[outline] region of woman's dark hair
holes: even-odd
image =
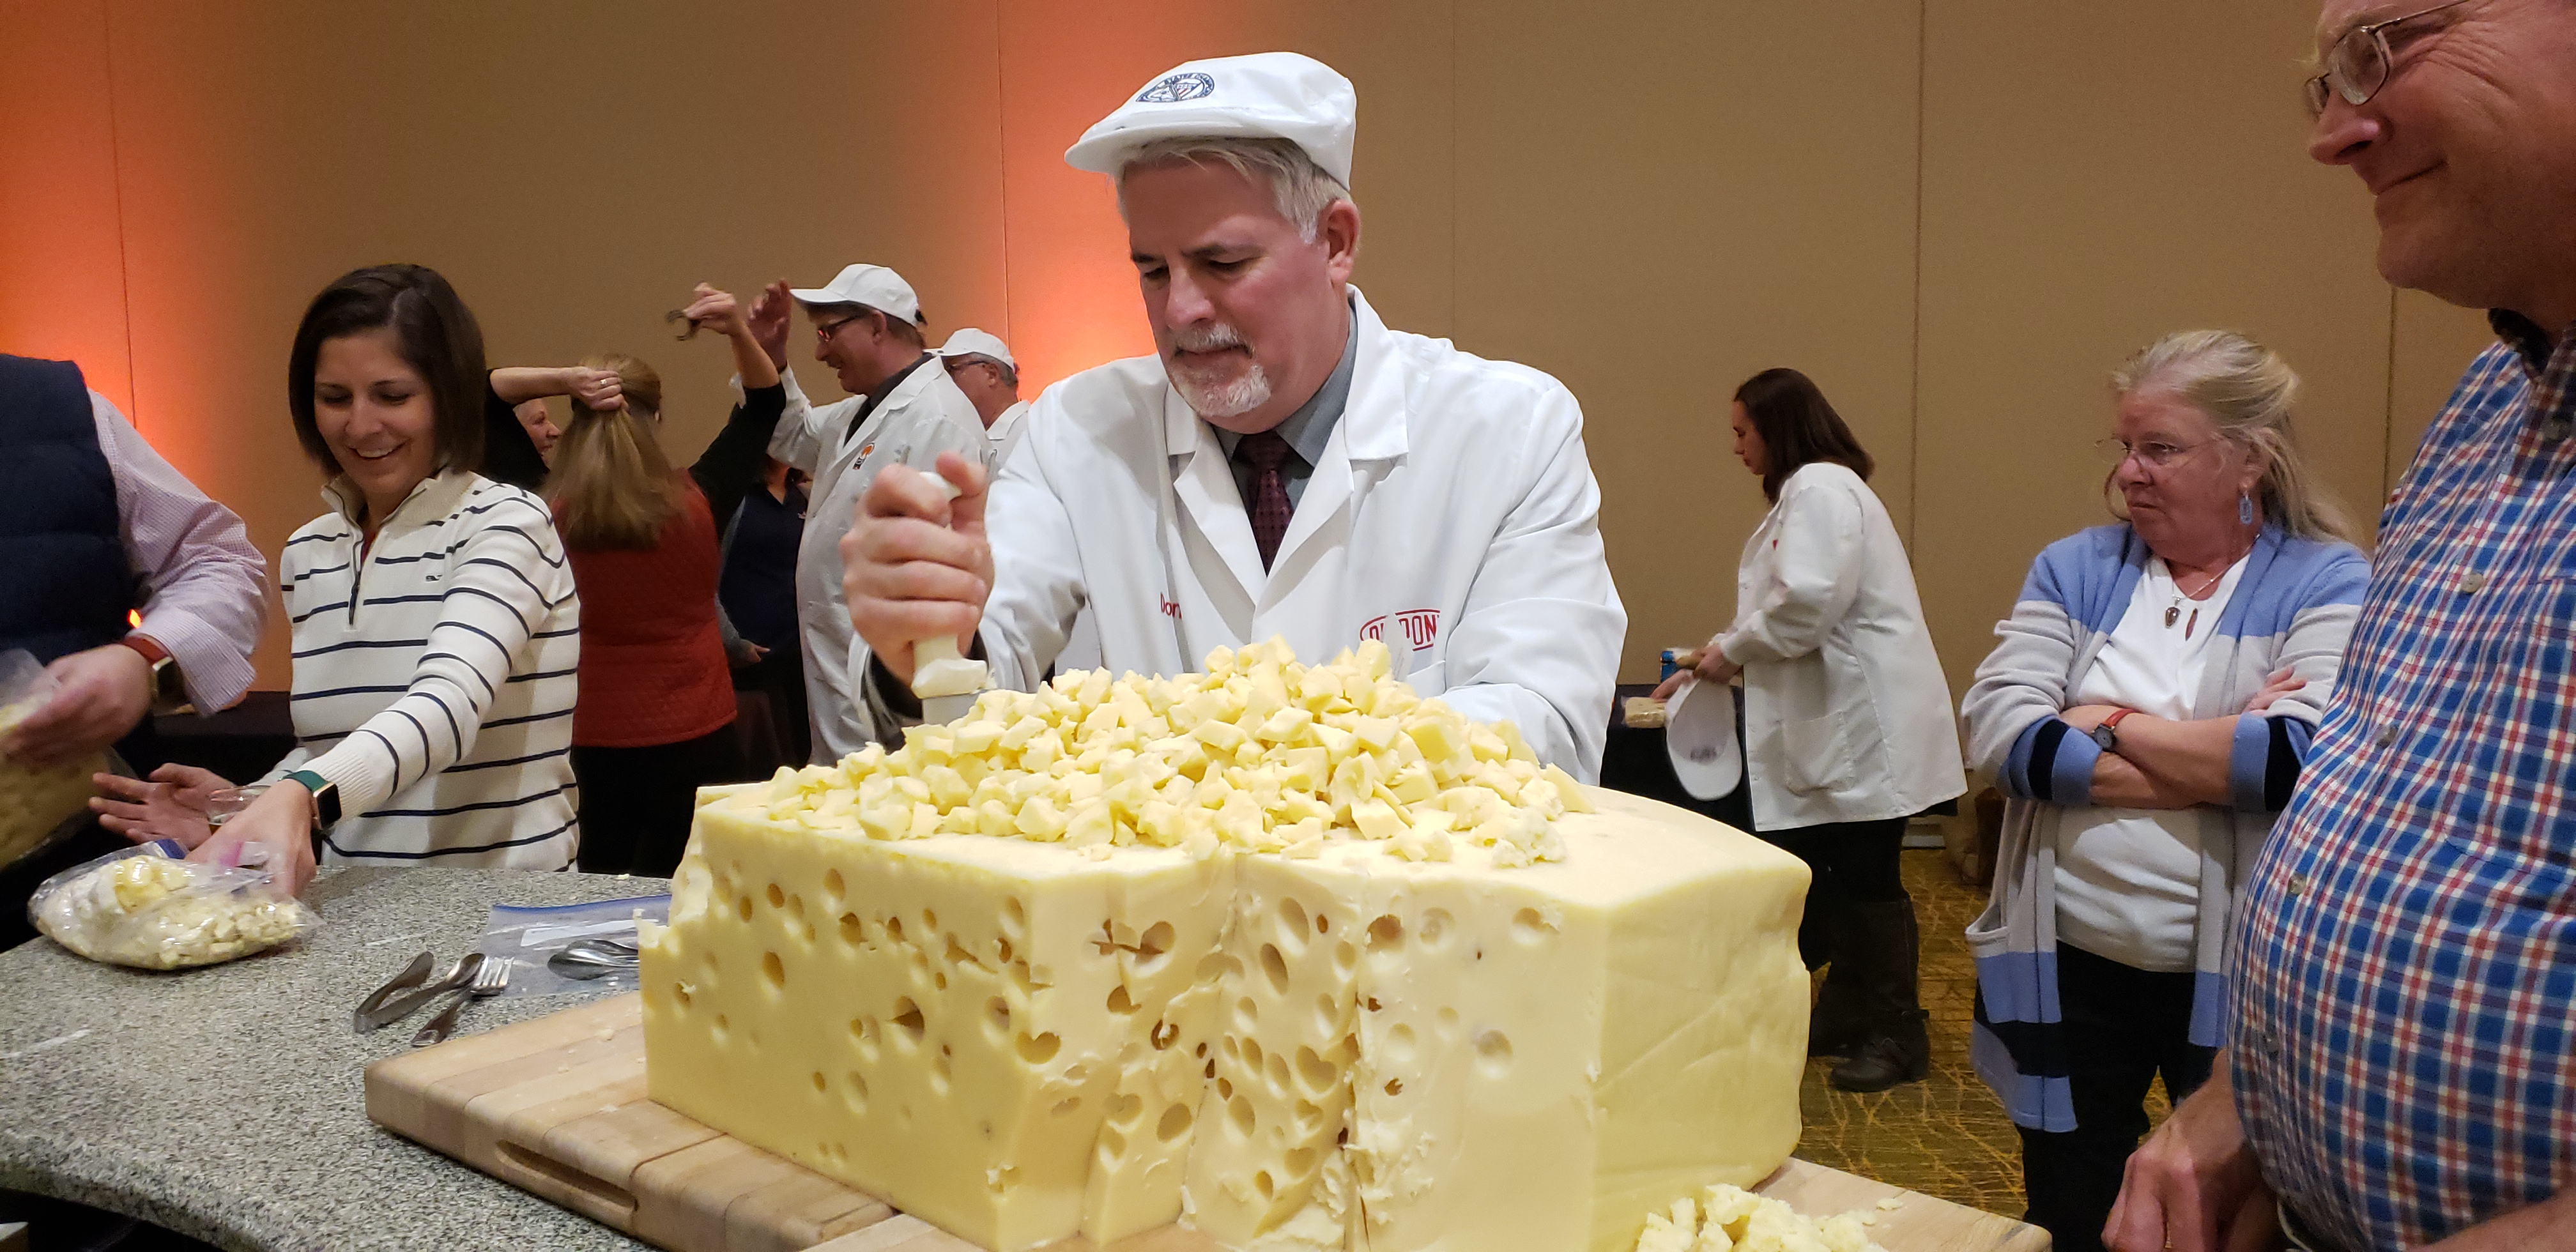
[[[1762,483],[1766,498],[1776,502],[1781,485],[1800,468],[1822,460],[1847,466],[1865,481],[1873,474],[1874,462],[1810,378],[1795,369],[1775,368],[1758,373],[1739,386],[1732,398],[1743,404],[1756,434],[1762,439],[1767,464]]]
[[[329,474],[339,473],[338,463],[316,422],[314,396],[318,352],[325,341],[391,327],[399,356],[421,376],[434,408],[433,442],[440,468],[476,469],[481,462],[484,435],[485,357],[478,323],[445,279],[431,269],[415,265],[385,265],[354,270],[330,284],[310,304],[297,331],[290,356],[289,405],[298,438],[307,454]]]

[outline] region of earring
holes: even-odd
[[[2251,525],[2255,519],[2254,507],[2249,493],[2240,493],[2240,503],[2238,514],[2240,524]]]

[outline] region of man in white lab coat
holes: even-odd
[[[1031,406],[1019,397],[1019,368],[1003,340],[976,327],[959,328],[935,353],[950,376],[973,405],[983,423],[996,468],[1004,464],[1024,429],[1024,420]]]
[[[832,762],[873,742],[870,725],[853,689],[851,674],[866,672],[865,644],[856,638],[842,596],[841,540],[868,485],[884,467],[911,455],[930,463],[917,449],[931,444],[958,449],[982,448],[983,425],[975,409],[925,346],[919,300],[907,282],[887,267],[854,263],[820,289],[773,287],[756,302],[750,318],[756,336],[780,368],[787,402],[770,444],[770,456],[813,477],[809,509],[797,559],[796,589],[814,761]],[[849,398],[818,407],[808,401],[784,359],[789,299],[804,307],[816,333],[815,358],[832,369]]]
[[[1478,720],[1513,720],[1540,757],[1586,779],[1596,776],[1626,621],[1597,533],[1598,500],[1573,396],[1551,376],[1390,329],[1350,283],[1361,219],[1348,191],[1357,99],[1347,79],[1302,55],[1265,54],[1188,63],[1150,83],[1067,152],[1069,163],[1115,179],[1157,354],[1096,367],[1049,388],[1034,405],[1021,448],[991,487],[963,460],[939,463],[958,497],[922,475],[889,472],[873,484],[844,546],[850,614],[880,661],[864,688],[874,716],[889,724],[909,714],[913,640],[946,634],[987,657],[998,685],[1026,689],[1056,658],[1079,611],[1096,616],[1107,668],[1160,675],[1194,670],[1208,650],[1282,636],[1309,662],[1373,638],[1392,649],[1397,675]]]

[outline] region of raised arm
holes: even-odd
[[[731,294],[700,283],[685,314],[692,322],[724,335],[732,350],[742,394],[724,426],[689,470],[707,500],[718,527],[728,525],[743,498],[760,482],[768,448],[785,408],[784,391],[776,368]]]

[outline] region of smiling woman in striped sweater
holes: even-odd
[[[190,859],[232,863],[262,858],[299,892],[324,861],[561,870],[578,847],[570,756],[580,614],[571,571],[546,504],[530,492],[476,475],[483,425],[484,358],[478,325],[447,283],[429,268],[400,265],[357,270],[330,285],[307,310],[290,359],[290,405],[301,444],[332,478],[322,493],[330,510],[295,533],[280,556],[280,583],[293,632],[292,708],[299,746],[268,774],[269,789],[212,836],[184,810],[189,790],[134,785],[110,812],[130,835],[199,838]]]

